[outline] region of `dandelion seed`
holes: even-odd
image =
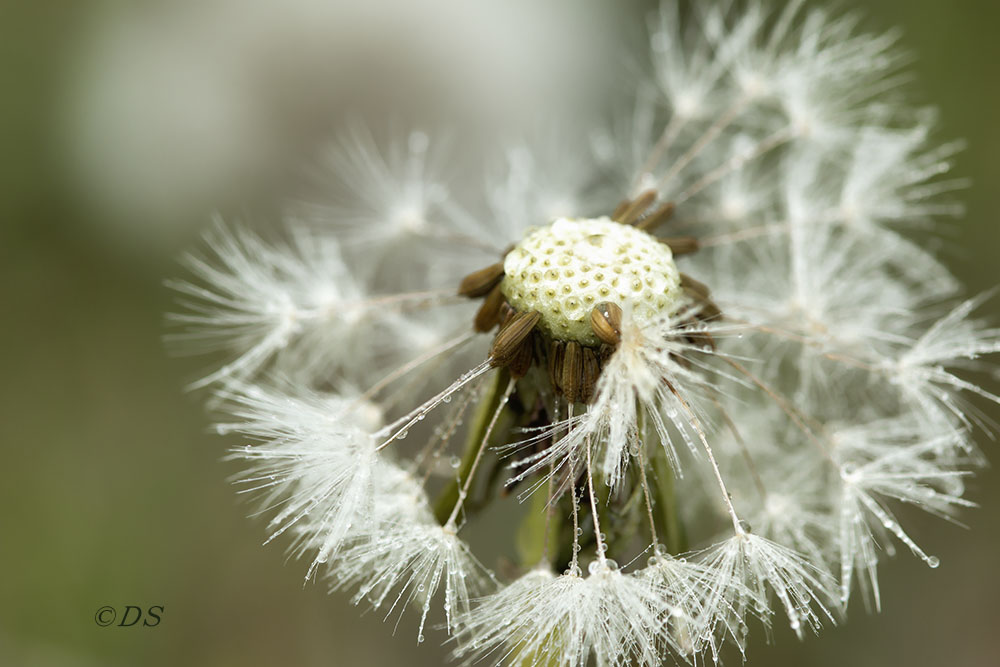
[[[340,553],[331,573],[336,588],[347,586],[357,588],[355,602],[367,600],[377,609],[384,609],[387,616],[395,612],[401,613],[411,603],[420,606],[418,636],[422,636],[433,599],[439,588],[443,590],[443,605],[446,615],[446,627],[450,633],[456,626],[456,616],[465,612],[472,595],[483,592],[489,584],[490,576],[471,554],[467,546],[451,531],[432,523],[382,523],[377,526],[377,532],[359,531],[354,542]]]
[[[464,641],[456,656],[493,660],[494,664],[525,665],[554,664],[583,667],[592,659],[599,665],[635,664],[659,665],[658,642],[674,643],[672,637],[663,633],[662,624],[669,621],[671,609],[644,580],[601,566],[585,578],[573,574],[557,576],[544,571],[532,571],[498,593],[483,600],[468,616],[457,638]]]
[[[757,535],[741,532],[728,540],[713,547],[700,557],[700,562],[707,573],[705,583],[708,592],[703,603],[703,624],[708,633],[733,632],[733,628],[740,628],[748,616],[756,616],[764,625],[769,625],[772,612],[768,599],[770,594],[778,599],[792,629],[801,637],[804,627],[818,631],[824,617],[832,622],[833,618],[821,599],[831,599],[834,579],[792,551]],[[737,634],[733,638],[741,648],[744,638]]]
[[[340,548],[352,529],[365,520],[373,502],[372,478],[375,461],[375,444],[373,438],[351,419],[347,401],[314,395],[301,398],[249,389],[237,396],[231,410],[244,421],[231,425],[231,430],[264,442],[259,446],[235,449],[233,456],[252,463],[251,471],[237,480],[243,492],[263,496],[263,512],[274,512],[268,543],[292,528],[295,535],[293,549],[299,553],[315,550],[315,556],[307,572],[307,579]]]

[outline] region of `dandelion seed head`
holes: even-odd
[[[962,183],[947,177],[958,144],[933,145],[934,113],[908,107],[901,95],[897,36],[859,33],[856,20],[794,3],[696,3],[687,10],[666,0],[651,25],[651,73],[611,122],[559,126],[499,147],[475,194],[453,186],[448,142],[419,129],[391,140],[354,125],[328,155],[339,197],[301,209],[286,243],[219,226],[208,238],[215,257],[192,259],[193,281],[175,284],[188,311],[177,316],[189,343],[231,355],[201,382],[231,415],[218,429],[248,439],[230,453],[247,468],[236,480],[269,517],[268,542],[285,536],[309,578],[347,589],[398,625],[407,609],[416,612],[420,642],[440,609],[457,659],[530,667],[718,662],[728,643],[745,655],[752,636],[784,619],[798,636],[845,617],[853,595],[880,609],[879,570],[896,550],[937,568],[932,537],[915,539],[900,505],[954,521],[974,503],[965,497],[968,473],[985,460],[974,441],[992,426],[968,398],[1000,401],[965,375],[1000,350],[1000,330],[974,319],[986,296],[951,305],[960,287],[943,261],[908,235],[914,225],[933,233],[939,220],[961,211],[951,198]],[[513,562],[473,549],[469,526],[509,542]],[[521,501],[516,530],[497,519],[509,494]]]

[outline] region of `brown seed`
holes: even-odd
[[[580,392],[583,379],[583,348],[577,341],[567,341],[565,348],[562,369],[562,378],[560,383],[563,393],[571,404],[580,401]]]
[[[590,317],[591,328],[596,336],[604,343],[615,347],[620,341],[621,335],[622,310],[618,305],[610,302],[601,302],[592,309]]]
[[[524,342],[529,342],[528,337],[538,322],[541,316],[537,311],[525,313],[516,313],[499,332],[494,340],[490,353],[490,362],[493,367],[507,366],[520,352],[519,348]]]
[[[623,210],[616,209],[617,215],[612,218],[623,224],[634,224],[641,216],[655,201],[658,195],[657,190],[651,189],[641,193],[633,200],[626,205]],[[623,209],[620,204],[618,209]]]
[[[504,278],[504,269],[502,261],[491,265],[467,275],[461,282],[458,291],[458,295],[470,298],[478,298],[486,295]]]
[[[637,223],[637,227],[643,231],[652,232],[655,228],[668,221],[673,215],[676,205],[672,202],[666,202],[648,216]]]
[[[702,302],[701,309],[698,314],[699,319],[704,321],[715,320],[722,316],[722,312],[714,302],[710,299],[707,299]]]
[[[613,221],[619,222],[623,213],[627,210],[631,202],[629,199],[625,199],[618,204],[610,216]]]
[[[697,238],[692,236],[686,236],[682,237],[670,237],[661,239],[661,242],[670,247],[672,253],[676,256],[693,253],[700,248],[700,244]]]
[[[505,298],[498,283],[489,293],[478,310],[474,319],[474,330],[483,333],[488,332],[500,323],[501,307],[506,304]]]
[[[532,366],[534,359],[534,340],[538,336],[528,335],[518,346],[507,366],[512,378],[519,379],[525,376]]]
[[[601,370],[601,365],[596,352],[593,348],[585,347],[583,351],[582,377],[580,401],[584,403],[589,403],[593,397],[596,386]]]
[[[681,273],[681,286],[688,294],[700,302],[700,309],[697,316],[701,320],[711,320],[719,318],[722,314],[719,308],[712,300],[710,294],[710,289],[703,283],[692,278],[685,273]]]
[[[689,275],[685,273],[680,273],[681,283],[682,288],[690,294],[700,300],[706,300],[710,298],[710,289],[703,283],[693,278]]]
[[[554,339],[549,346],[547,357],[547,368],[550,381],[554,391],[558,394],[561,390],[562,371],[565,349],[565,342]]]

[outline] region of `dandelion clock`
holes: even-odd
[[[434,134],[416,130],[387,141],[355,124],[334,141],[325,166],[350,198],[290,203],[282,237],[267,241],[233,221],[216,220],[177,288],[177,343],[225,356],[197,385],[222,417],[218,429],[241,438],[229,456],[242,465],[236,488],[258,503],[271,540],[290,548],[309,584],[350,591],[356,604],[373,607],[398,631],[445,644],[458,664],[586,667],[704,663],[746,656],[780,624],[802,637],[880,607],[879,570],[897,552],[937,568],[934,544],[917,543],[897,512],[908,505],[949,520],[972,503],[963,497],[968,474],[985,461],[975,443],[989,432],[969,398],[996,399],[966,374],[978,358],[1000,350],[1000,332],[974,319],[983,298],[968,298],[935,254],[912,239],[914,226],[932,231],[960,211],[948,173],[957,145],[934,141],[934,113],[906,104],[895,36],[861,33],[854,20],[791,3],[699,3],[688,12],[665,0],[648,24],[645,73],[607,121],[587,128],[553,159],[550,137],[506,146],[499,164],[484,165],[478,191],[449,187]],[[467,537],[478,530],[507,547],[494,553]]]

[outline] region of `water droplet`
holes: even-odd
[[[752,533],[752,528],[750,523],[744,520],[739,520],[739,529],[745,533]]]
[[[935,556],[929,556],[926,562],[928,566],[933,569],[939,567],[940,563],[940,559]]]
[[[461,460],[458,456],[454,456],[449,460],[449,464],[452,468],[457,469],[461,466]]]
[[[598,573],[602,568],[602,563],[598,560],[596,560],[591,562],[588,566],[588,571],[590,575],[594,575]]]

